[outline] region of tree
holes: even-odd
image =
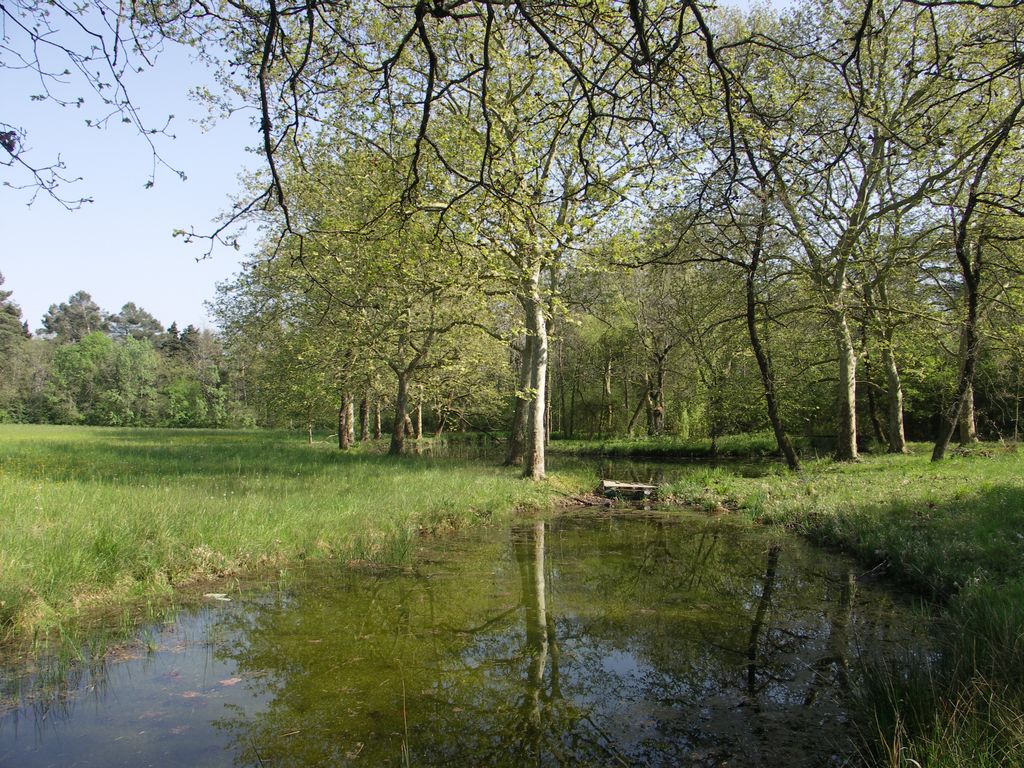
[[[27,335],[22,319],[20,307],[10,299],[12,292],[0,289],[0,421],[4,420],[16,398],[15,381]],[[0,286],[4,285],[4,277],[0,273]]]
[[[13,292],[0,289],[0,359],[7,359],[27,335],[24,328],[20,306],[10,300]],[[0,287],[5,283],[4,276],[0,272]]]
[[[96,332],[106,332],[109,326],[108,321],[101,309],[86,291],[78,291],[65,302],[58,305],[52,303],[42,319],[42,327],[39,332],[55,339],[61,343],[70,343],[80,341],[90,334]]]
[[[159,321],[143,308],[137,306],[132,302],[127,302],[118,313],[112,315],[108,318],[109,332],[115,339],[121,339],[129,337],[139,340],[144,339],[152,341],[164,332],[164,327]]]
[[[966,408],[968,397],[973,411],[973,382],[979,354],[979,306],[988,238],[1001,239],[1001,234],[987,231],[985,214],[1009,212],[1019,216],[1024,214],[1024,204],[1018,179],[1005,187],[998,186],[999,176],[998,172],[999,162],[1005,155],[1004,148],[1020,133],[1024,99],[1019,81],[1004,114],[979,149],[973,170],[960,187],[950,214],[953,251],[963,282],[965,308],[961,331],[961,350],[955,397],[943,417],[943,421],[933,449],[932,461],[941,460],[958,424],[961,412]],[[993,176],[998,185],[992,186]]]
[[[812,4],[784,18],[770,55],[753,57],[754,48],[737,47],[732,67],[746,76],[735,79],[737,112],[743,151],[759,177],[769,179],[797,244],[793,265],[805,271],[816,292],[833,341],[838,364],[837,453],[844,460],[857,458],[856,373],[858,358],[850,319],[861,294],[856,284],[862,240],[879,221],[919,209],[968,171],[978,147],[978,131],[963,143],[948,143],[948,134],[963,127],[957,106],[976,98],[976,89],[990,89],[995,81],[960,77],[974,55],[972,36],[981,33],[988,18],[983,9],[936,9],[895,2],[867,6]],[[841,29],[857,29],[849,44]],[[838,41],[823,48],[821,40]]]
[[[151,346],[145,342],[129,338],[116,343],[106,335],[97,331],[87,335],[79,341],[61,346],[55,351],[47,382],[47,395],[53,420],[62,423],[81,423],[112,426],[132,426],[144,424],[152,415],[156,393],[154,386],[157,358]]]

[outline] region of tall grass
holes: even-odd
[[[856,692],[861,715],[864,757],[871,764],[897,768],[920,766],[931,768],[1007,768],[1024,764],[1024,582],[998,590],[982,587],[969,588],[951,602],[938,660],[919,655],[898,659],[878,659],[868,664]]]
[[[545,485],[521,481],[515,471],[475,462],[416,457],[395,460],[370,452],[340,452],[326,442],[307,447],[302,437],[283,433],[113,429],[0,425],[0,639],[9,640],[59,631],[83,615],[118,604],[166,596],[176,588],[201,579],[225,577],[317,557],[390,563],[406,560],[419,532],[455,527],[510,514],[516,507],[550,505],[559,495],[559,487],[574,493],[587,482],[582,476],[562,475]]]

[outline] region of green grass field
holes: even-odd
[[[150,430],[4,425],[0,427],[0,638],[9,641],[66,630],[87,614],[167,595],[175,588],[196,581],[251,573],[312,558],[397,563],[408,557],[415,537],[420,531],[450,528],[509,515],[519,506],[545,507],[593,482],[591,478],[562,472],[541,486],[521,480],[516,471],[482,463],[417,457],[398,460],[361,450],[342,453],[326,441],[309,447],[301,436],[270,432]]]

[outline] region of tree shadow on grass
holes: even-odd
[[[969,584],[983,583],[996,586],[1024,577],[1024,486],[1008,483],[991,484],[975,493],[936,501],[896,498],[888,502],[863,505],[841,515],[807,515],[801,523],[812,539],[852,552],[867,564],[883,564],[887,573],[917,590],[938,598],[947,598]]]

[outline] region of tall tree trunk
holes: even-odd
[[[974,389],[972,383],[966,390],[963,401],[961,405],[959,423],[959,441],[961,445],[966,445],[978,442],[976,423],[976,416],[974,404]]]
[[[840,461],[853,461],[858,458],[856,411],[856,377],[857,357],[844,308],[832,309],[832,317],[839,363],[838,381],[837,436],[836,456]]]
[[[566,436],[565,432],[566,416],[565,382],[564,349],[565,345],[564,338],[559,341],[558,348],[557,362],[558,400],[559,405],[558,410],[558,419],[557,430],[563,440]]]
[[[785,430],[779,411],[774,374],[770,360],[763,346],[757,327],[756,302],[756,273],[761,259],[762,241],[765,223],[760,223],[751,262],[746,272],[746,319],[748,334],[759,370],[768,414],[778,448],[790,470],[799,470],[800,464],[796,452]]]
[[[552,406],[551,369],[550,364],[545,367],[545,391],[544,414],[544,443],[546,447],[550,442],[550,437],[552,429]]]
[[[623,413],[628,413],[630,408],[629,385],[629,374],[627,366],[623,363],[622,367],[623,375],[622,379],[623,409]]]
[[[374,431],[373,438],[379,441],[382,437],[382,411],[380,401],[376,399],[374,409]]]
[[[892,332],[890,328],[883,334],[882,357],[882,362],[886,377],[887,420],[888,424],[887,436],[889,453],[903,454],[908,452],[904,427],[903,402],[904,398],[902,390],[901,378],[896,363],[892,348]]]
[[[355,422],[354,399],[352,393],[346,393],[344,397],[345,411],[345,420],[347,447],[350,447],[355,441]]]
[[[403,372],[397,375],[397,391],[395,403],[395,409],[390,443],[388,453],[393,456],[400,455],[404,452],[405,442],[405,435],[409,394],[408,389],[408,374]]]
[[[863,363],[863,379],[869,417],[875,438],[878,444],[888,444],[878,413],[877,402],[875,395],[875,386],[871,372],[871,358],[869,350],[870,330],[870,321],[877,321],[877,315],[872,296],[872,287],[865,283],[864,290],[865,305],[867,309],[862,318],[860,344]]]
[[[644,407],[647,424],[647,435],[655,435],[654,414],[655,389],[650,371],[645,371],[644,376],[645,384]]]
[[[665,430],[665,417],[666,413],[665,394],[666,362],[664,354],[657,354],[656,359],[656,365],[655,372],[648,395],[650,403],[650,435],[662,435]]]
[[[365,395],[360,402],[360,416],[359,420],[360,424],[359,437],[360,441],[364,442],[369,440],[370,412],[370,404],[368,399]]]
[[[573,439],[575,436],[576,403],[579,390],[579,367],[577,362],[573,367],[573,372],[568,421],[567,434],[567,439]]]
[[[533,339],[528,333],[525,338],[521,355],[517,390],[512,422],[510,428],[508,447],[504,464],[508,466],[518,466],[522,464],[525,451],[526,426],[529,397],[532,349]]]
[[[965,280],[968,309],[962,332],[964,337],[963,352],[958,378],[957,389],[953,403],[944,416],[939,435],[933,450],[932,461],[941,460],[959,425],[962,411],[971,391],[977,360],[978,336],[977,332],[978,286],[977,281]]]
[[[423,432],[423,413],[422,400],[418,400],[416,407],[416,416],[414,434],[414,439],[419,440],[422,438]]]
[[[535,480],[544,479],[546,470],[545,453],[545,416],[547,399],[546,394],[548,351],[547,329],[543,303],[540,292],[540,268],[534,271],[525,287],[525,294],[522,301],[526,314],[527,333],[534,338],[532,353],[529,358],[531,395],[528,411],[525,452],[523,462],[523,476]]]
[[[959,372],[956,396],[951,411],[947,414],[932,453],[932,461],[941,460],[957,426],[960,411],[973,384],[979,348],[978,327],[979,290],[982,273],[983,242],[979,239],[974,245],[974,252],[972,256],[969,236],[970,226],[980,200],[982,183],[985,179],[988,167],[996,154],[1012,135],[1019,115],[1024,108],[1024,99],[1018,99],[1014,109],[1006,116],[975,169],[963,211],[954,222],[954,250],[963,278],[967,310],[962,331],[963,353]]]
[[[635,408],[628,422],[626,430],[629,437],[633,437],[636,424],[639,418],[639,416],[648,401],[648,393],[645,391],[638,400]]]
[[[612,402],[612,368],[610,356],[605,361],[602,398],[603,396],[603,418],[600,433],[602,437],[606,435],[610,436],[612,432],[613,407]]]
[[[961,415],[972,389],[978,354],[979,341],[978,332],[978,317],[979,289],[981,269],[981,244],[976,244],[976,253],[972,259],[968,251],[964,215],[956,243],[957,255],[963,271],[966,308],[966,313],[962,327],[960,349],[961,355],[956,393],[952,404],[945,414],[940,429],[939,436],[933,449],[932,461],[941,460],[959,425]]]
[[[877,402],[875,395],[875,386],[871,376],[871,358],[866,349],[866,342],[862,342],[863,356],[863,381],[868,415],[876,441],[880,444],[888,444],[879,416]]]
[[[880,323],[881,355],[882,364],[886,379],[886,419],[887,423],[886,438],[889,453],[902,454],[908,452],[905,435],[902,383],[894,352],[894,325],[887,290],[886,282],[882,278],[877,285],[878,295],[882,303],[881,314],[875,305],[872,290],[865,288],[865,297],[870,315]]]
[[[346,392],[342,394],[338,412],[338,444],[339,450],[346,450],[350,448],[352,442],[350,437],[351,431],[351,426],[349,421],[351,418],[351,413],[350,409],[352,400],[352,395]]]

